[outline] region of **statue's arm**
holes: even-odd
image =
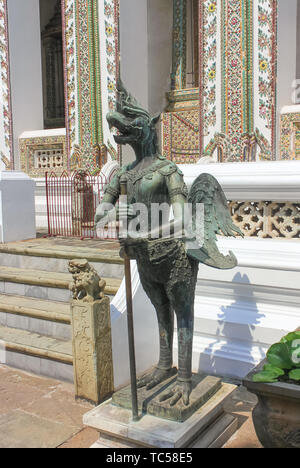
[[[102,221],[106,220],[106,223],[111,222],[109,221],[115,220],[116,214],[115,209],[115,205],[119,199],[120,193],[120,178],[118,173],[112,180],[105,190],[104,196],[101,202],[97,208],[95,216],[95,226]]]
[[[185,208],[187,201],[188,191],[183,178],[183,174],[178,170],[171,175],[167,179],[167,184],[170,201],[173,211],[174,216],[174,220],[171,221],[170,226],[171,235],[175,235],[179,237],[184,237],[184,229],[187,222],[188,211]]]
[[[185,208],[187,201],[187,195],[188,193],[187,188],[184,182],[182,173],[178,170],[177,171],[166,177],[166,181],[170,204],[173,210],[174,219],[163,225],[151,231],[150,236],[153,239],[161,237],[172,237],[183,238],[185,235],[185,223],[187,223],[187,218],[188,212]]]

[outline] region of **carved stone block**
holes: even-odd
[[[113,393],[113,371],[111,330],[110,315],[110,302],[108,297],[105,297],[100,300],[93,302],[86,302],[82,300],[73,300],[71,306],[73,337],[74,375],[76,397],[85,399],[98,404]]]

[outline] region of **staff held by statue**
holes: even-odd
[[[132,411],[133,421],[138,421],[139,418],[138,413],[137,386],[136,365],[135,353],[134,336],[133,309],[132,294],[131,271],[131,264],[130,259],[126,253],[124,248],[125,281],[126,285],[126,293],[127,315],[128,334],[129,350],[130,370],[131,384],[132,406]],[[125,177],[121,177],[120,182],[121,192],[121,196],[127,197],[127,180]]]

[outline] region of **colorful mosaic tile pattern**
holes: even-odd
[[[196,163],[199,158],[199,110],[171,112],[163,114],[163,140],[162,147],[164,156],[173,161],[180,164],[189,163]]]
[[[186,36],[187,32],[187,13],[186,0],[173,0],[173,56],[172,63],[171,86],[171,90],[176,90],[185,89],[186,85],[186,70],[187,56],[186,58],[187,38]]]
[[[107,38],[106,47],[100,51],[99,20],[99,4],[104,0],[63,0],[62,5],[63,10],[65,35],[64,39],[65,53],[65,75],[67,94],[67,102],[68,116],[67,129],[68,139],[69,169],[81,166],[93,172],[98,166],[99,160],[102,160],[105,155],[103,128],[103,90],[106,86],[112,107],[114,103],[116,77],[118,72],[118,56],[116,52],[118,45],[118,0],[105,0],[103,7],[106,18],[105,22],[106,26],[105,34]],[[101,64],[104,60],[106,64],[109,77],[106,85],[101,80]]]
[[[205,0],[203,3],[203,18],[204,24],[203,47],[203,93],[204,97],[203,102],[203,112],[205,116],[203,132],[205,136],[209,135],[216,124],[216,94],[217,72],[217,30],[218,10],[217,1]]]
[[[274,159],[276,148],[276,92],[277,70],[277,16],[278,12],[277,0],[258,0],[257,6],[258,22],[258,77],[259,107],[259,115],[264,128],[259,128],[262,132],[271,135],[268,139]]]
[[[119,16],[119,4],[118,0],[104,0],[105,31],[106,41],[106,52],[107,78],[108,100],[109,108],[112,112],[115,108],[116,96],[116,81],[119,74],[119,36],[118,28]]]
[[[14,167],[12,140],[12,119],[11,106],[10,83],[9,53],[8,42],[7,6],[7,0],[0,0],[0,120],[1,124],[0,139],[0,171],[2,167],[8,170],[12,170]]]
[[[288,113],[281,115],[280,138],[280,159],[285,160],[291,160],[300,159],[300,113]]]
[[[250,28],[253,23],[253,9],[252,0],[222,0],[222,49],[223,87],[222,98],[223,102],[222,109],[222,132],[226,134],[230,142],[230,161],[239,161],[244,159],[242,139],[242,135],[246,133],[250,134],[252,130],[252,114],[251,114],[253,95],[252,83],[248,81],[252,74],[251,64],[252,62],[252,34]]]
[[[67,148],[68,160],[73,153],[78,136],[77,135],[77,117],[78,113],[77,111],[78,105],[76,97],[77,78],[76,73],[76,38],[75,33],[76,29],[75,16],[75,4],[74,0],[62,0],[62,14],[64,37],[63,36],[64,52],[64,61],[66,100],[65,108],[67,112],[66,124],[67,132]],[[68,163],[68,169],[69,167],[69,161]]]

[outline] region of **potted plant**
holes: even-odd
[[[258,398],[258,403],[253,412],[253,420],[256,432],[260,441],[265,448],[300,448],[300,332],[299,329],[297,331],[289,334],[283,338],[280,342],[273,345],[267,352],[267,358],[244,379],[243,383],[249,391],[256,394]]]

